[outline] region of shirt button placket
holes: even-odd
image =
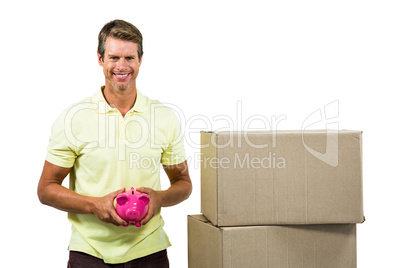
[[[119,122],[119,128],[120,126],[119,135],[119,139],[122,141],[126,140],[125,126],[125,122],[124,117],[123,119],[120,115]]]

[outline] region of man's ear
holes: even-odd
[[[97,51],[98,63],[102,68],[104,65],[104,63],[102,57],[99,52],[100,51]]]
[[[141,57],[139,61],[139,64],[141,67],[143,56],[145,54],[141,55]]]

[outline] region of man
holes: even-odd
[[[69,267],[110,267],[109,264],[134,265],[141,267],[169,267],[166,250],[170,243],[163,229],[164,222],[160,215],[161,207],[171,206],[179,203],[188,198],[192,190],[192,186],[187,167],[179,121],[172,110],[142,95],[136,88],[136,80],[142,60],[142,35],[134,25],[121,20],[115,20],[106,24],[99,33],[98,56],[99,65],[103,68],[106,84],[91,97],[71,106],[54,123],[43,170],[38,186],[38,196],[42,203],[67,212],[72,226],[72,232],[69,248],[70,252]],[[115,210],[114,203],[115,196],[133,187],[150,196],[149,210],[140,227],[133,226],[123,227],[125,221],[118,216]],[[171,185],[167,190],[161,190],[159,174],[160,162],[169,178]],[[62,186],[62,181],[70,173],[70,185],[69,189]]]

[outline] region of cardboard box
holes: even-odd
[[[305,224],[360,223],[364,221],[363,208],[362,163],[362,131],[317,130],[312,131],[242,132],[201,132],[201,211],[215,226],[226,226],[280,224]]]
[[[242,268],[246,267],[285,268],[298,267],[311,268],[315,267],[336,268],[351,268],[357,266],[356,249],[356,224],[310,225],[270,226],[215,227],[201,215],[188,215],[188,268]]]

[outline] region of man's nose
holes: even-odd
[[[119,68],[123,68],[123,69],[127,67],[127,63],[126,59],[122,58],[120,58],[117,63],[117,67]]]

